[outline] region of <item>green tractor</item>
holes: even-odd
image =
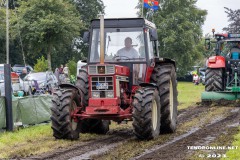
[[[215,51],[216,55],[209,57],[207,61],[207,69],[205,75],[205,92],[202,93],[201,97],[202,101],[211,101],[223,99],[226,100],[235,100],[240,98],[240,34],[232,34],[215,34],[215,44],[216,42]],[[205,45],[206,49],[210,50],[212,41],[209,39],[205,39]]]

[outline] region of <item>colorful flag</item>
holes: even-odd
[[[158,0],[144,0],[144,7],[146,8],[150,8],[154,10],[158,10],[159,6]]]

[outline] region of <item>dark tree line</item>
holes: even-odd
[[[73,59],[77,60],[82,59],[87,56],[87,53],[81,42],[81,38],[83,31],[87,30],[91,19],[96,18],[99,13],[104,13],[104,6],[102,0],[84,0],[40,0],[42,1],[34,0],[9,0],[13,2],[10,6],[10,64],[23,64],[23,53],[26,58],[26,64],[34,65],[36,63],[37,59],[43,56],[48,60],[50,54],[51,67],[55,67],[65,63]],[[5,8],[3,5],[0,9],[0,63],[6,63],[6,19]]]

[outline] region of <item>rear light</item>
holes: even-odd
[[[211,63],[217,62],[216,61],[216,56],[212,56],[214,57],[210,57],[208,61]]]

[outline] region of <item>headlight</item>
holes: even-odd
[[[106,91],[106,97],[109,98],[113,98],[114,96],[114,92],[112,91]]]
[[[100,98],[100,92],[92,92],[92,97],[95,98]]]

